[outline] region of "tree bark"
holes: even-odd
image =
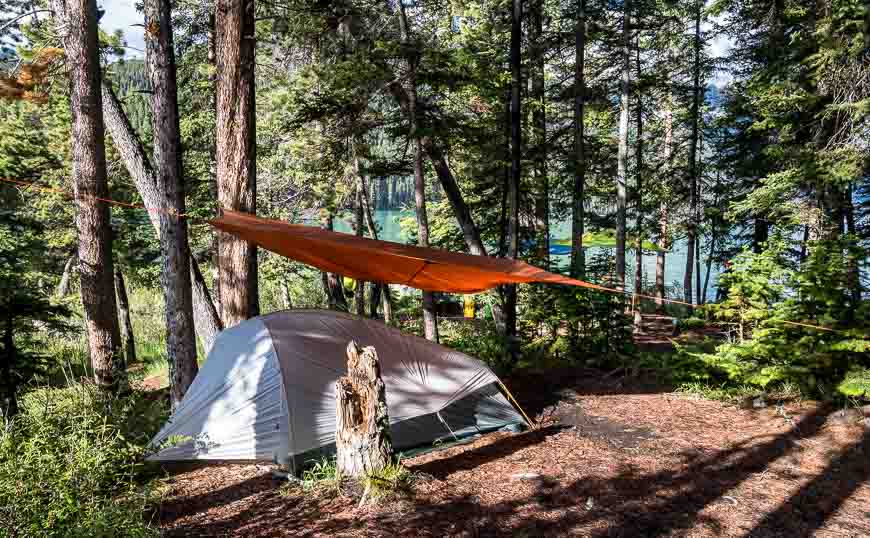
[[[176,69],[170,0],[144,0],[145,23],[146,65],[151,85],[151,92],[154,144],[154,158],[157,188],[164,203],[159,218],[162,258],[161,281],[164,295],[167,353],[169,368],[170,404],[173,409],[179,404],[198,371],[195,328],[194,324],[187,219],[180,216],[186,211],[177,92]]]
[[[572,193],[572,225],[571,264],[570,275],[574,278],[583,278],[585,274],[585,252],[583,248],[583,242],[585,214],[585,176],[586,168],[584,130],[585,113],[585,72],[586,14],[586,0],[578,0],[578,12],[575,30],[574,116],[575,169],[574,174],[574,187]]]
[[[354,306],[356,315],[361,317],[365,316],[365,294],[366,282],[362,280],[357,279],[355,284],[354,295]],[[363,212],[362,191],[358,186],[357,191],[354,224],[355,234],[359,237],[363,237]],[[355,165],[358,175],[359,173],[359,163],[357,157]]]
[[[626,215],[626,192],[628,148],[630,93],[631,8],[631,0],[624,0],[622,38],[622,58],[620,108],[617,174],[616,260],[616,289],[625,290],[625,279]]]
[[[513,0],[512,4],[510,56],[511,76],[511,172],[508,191],[508,230],[507,235],[508,257],[514,259],[518,257],[519,227],[519,192],[521,176],[522,136],[521,92],[522,88],[521,62],[522,18],[522,0]],[[517,294],[516,285],[505,285],[504,289],[505,305],[505,335],[510,338],[516,335],[517,327]]]
[[[285,310],[289,310],[293,308],[290,292],[288,284],[283,280],[280,285],[282,297],[282,305]]]
[[[536,181],[535,214],[535,224],[537,239],[537,256],[543,263],[545,268],[549,269],[549,188],[547,158],[546,104],[545,95],[545,63],[543,37],[543,10],[544,0],[531,0],[530,5],[530,17],[531,21],[530,36],[532,55],[531,77],[532,93],[531,97],[534,103],[532,114],[532,120],[535,137],[534,168]]]
[[[97,198],[108,199],[108,191],[102,110],[99,46],[97,34],[97,8],[95,0],[51,0],[51,5],[58,22],[57,26],[64,46],[70,78],[70,106],[72,117],[73,186],[78,209],[76,216],[79,244],[78,250],[81,293],[91,361],[97,385],[106,388],[119,388],[125,373],[121,368],[123,359],[120,353],[120,335],[113,279],[114,270],[109,205]]]
[[[693,80],[693,98],[690,113],[692,122],[689,143],[689,154],[690,206],[689,210],[690,214],[687,230],[687,245],[686,266],[684,280],[684,298],[686,302],[692,303],[692,280],[695,261],[696,236],[697,232],[698,183],[697,148],[698,143],[701,87],[700,89],[701,19],[702,0],[696,0]]]
[[[359,179],[363,194],[363,206],[366,223],[370,236],[374,239],[378,239],[378,233],[376,224],[373,217],[373,210],[369,193],[368,183],[365,175],[359,174]],[[382,302],[382,308],[384,315],[384,320],[388,325],[392,320],[392,299],[389,285],[385,283],[378,283],[379,292],[377,294],[380,298]],[[376,313],[372,312],[372,317],[375,317]]]
[[[860,264],[857,257],[851,249],[847,254],[848,272],[848,281],[850,292],[850,298],[854,306],[860,304],[862,295],[862,288],[860,276]],[[857,238],[857,232],[855,218],[855,213],[853,199],[853,185],[849,183],[844,194],[843,205],[844,203],[845,230],[850,236],[849,240],[851,245],[854,246],[854,242]]]
[[[103,109],[106,126],[144,204],[148,210],[152,225],[160,239],[160,224],[158,216],[164,203],[158,190],[156,177],[141,142],[132,127],[109,83],[104,80],[102,84]],[[218,333],[224,329],[197,262],[194,257],[190,255],[190,269],[195,327],[206,354],[209,352]]]
[[[407,110],[410,126],[410,135],[414,143],[414,164],[415,206],[417,225],[418,245],[422,247],[429,247],[429,228],[426,204],[426,186],[423,161],[424,150],[420,134],[419,118],[417,112],[416,58],[409,56],[407,60],[409,70]],[[422,312],[424,335],[427,340],[438,342],[439,338],[436,304],[434,293],[423,290],[422,295]],[[406,47],[410,45],[410,30],[404,4],[399,2],[399,17],[401,37]],[[464,203],[460,197],[460,202],[463,207]],[[477,235],[477,242],[481,240]]]
[[[254,0],[218,0],[216,7],[216,26],[215,30],[217,70],[217,135],[216,148],[218,199],[222,208],[256,214],[256,167],[254,55],[255,47],[254,33],[255,13]],[[254,244],[224,233],[219,233],[219,269],[221,314],[226,328],[259,314],[257,259],[257,251]]]
[[[128,297],[125,282],[121,270],[116,267],[114,280],[115,284],[115,290],[117,297],[119,314],[120,320],[119,321],[121,336],[124,352],[124,358],[126,366],[132,364],[136,361],[135,341],[131,319]]]
[[[336,381],[336,469],[344,476],[360,478],[383,469],[392,461],[392,449],[385,386],[381,376],[379,361],[374,347],[359,348],[355,341],[351,341],[347,348],[347,375]]]
[[[669,233],[669,213],[667,196],[669,192],[667,178],[664,183],[664,191],[660,202],[659,217],[659,251],[657,251],[655,284],[656,288],[656,298],[657,312],[664,313],[665,284],[666,252],[670,248]],[[663,148],[665,167],[665,178],[669,177],[672,167],[671,163],[673,150],[673,95],[669,86],[664,113],[664,135]],[[669,49],[667,57],[671,58],[671,53]]]
[[[463,237],[470,252],[476,255],[488,255],[481,238],[479,231],[473,220],[470,211],[465,203],[460,189],[448,165],[441,148],[430,136],[420,136],[420,141],[425,154],[429,157],[444,192],[447,197],[462,232]],[[394,81],[389,84],[389,90],[405,113],[408,114],[411,100],[406,90],[398,81]]]
[[[348,312],[349,308],[344,293],[343,276],[338,274],[323,272],[322,279],[325,293],[327,297],[328,308],[331,310],[336,310]],[[333,216],[324,209],[321,219],[321,227],[329,231],[333,231]]]
[[[633,307],[635,331],[639,331],[642,325],[641,304],[640,296],[643,292],[643,221],[645,216],[643,198],[644,189],[643,176],[645,172],[644,168],[643,153],[644,149],[643,142],[643,102],[640,90],[635,93],[637,98],[636,131],[636,196],[635,205],[636,209],[635,220],[635,262]],[[641,56],[639,35],[637,41],[636,59],[637,81],[641,79]]]
[[[70,256],[65,264],[61,278],[56,291],[56,296],[63,299],[69,292],[70,283],[72,274],[75,269],[76,263],[79,255],[75,254]]]

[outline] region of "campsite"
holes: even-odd
[[[152,536],[589,536],[870,537],[870,10],[862,0],[383,0],[0,0],[0,538]]]

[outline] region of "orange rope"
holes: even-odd
[[[91,198],[113,205],[130,208],[144,210],[150,213],[164,213],[181,218],[187,218],[192,219],[196,217],[186,213],[178,213],[172,210],[167,210],[155,208],[149,208],[141,204],[129,203],[106,198],[96,197]],[[63,196],[75,200],[76,196],[72,193],[56,188],[39,185],[35,183],[5,178],[0,178],[0,181],[14,185],[62,195]],[[673,304],[678,304],[694,308],[702,305],[673,299],[660,298],[643,294],[635,294],[636,297]],[[798,322],[779,320],[782,323],[826,331],[847,334],[843,331],[821,326]],[[596,289],[625,296],[625,291],[613,288],[609,288],[602,286],[596,286]]]
[[[191,215],[186,213],[179,213],[171,209],[149,208],[141,204],[130,203],[111,199],[93,196],[92,199],[104,202],[113,205],[124,207],[144,210],[150,213],[162,213],[182,218],[195,218]],[[22,187],[58,194],[70,199],[77,200],[75,194],[57,188],[39,185],[35,183],[5,178],[0,178],[0,181]]]

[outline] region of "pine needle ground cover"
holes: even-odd
[[[870,468],[866,464],[870,433],[859,422],[839,419],[836,409],[808,403],[750,409],[670,392],[649,380],[606,378],[589,370],[576,370],[574,375],[528,375],[507,380],[521,401],[530,401],[541,427],[537,430],[518,434],[503,432],[487,435],[478,440],[402,461],[415,478],[413,492],[389,502],[359,506],[356,498],[338,493],[316,494],[274,479],[268,465],[221,465],[179,473],[168,479],[159,522],[166,536],[565,536],[654,536],[796,536],[816,533],[821,536],[862,536],[870,534]]]

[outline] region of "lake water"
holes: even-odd
[[[380,228],[380,239],[404,243],[408,241],[408,237],[402,233],[399,221],[402,216],[413,216],[413,212],[397,210],[376,210],[374,217]],[[686,261],[686,241],[681,241],[676,243],[666,257],[665,282],[667,287],[676,287],[681,291]],[[650,286],[654,283],[656,258],[656,254],[644,254],[643,259],[643,280]],[[551,223],[551,239],[570,239],[570,221]],[[626,284],[628,289],[633,289],[635,256],[634,251],[630,250],[626,252]],[[707,293],[707,301],[715,300],[717,279],[720,269],[714,265],[711,272]],[[335,231],[353,233],[350,221],[346,219],[335,219]],[[567,267],[569,255],[552,255],[552,261],[560,267]],[[591,256],[605,249],[591,247],[587,252],[587,262]],[[682,292],[674,293],[673,291],[667,295],[672,298],[682,299]],[[706,273],[706,269],[703,262],[701,269],[702,286]],[[702,262],[707,261],[702,257]]]

